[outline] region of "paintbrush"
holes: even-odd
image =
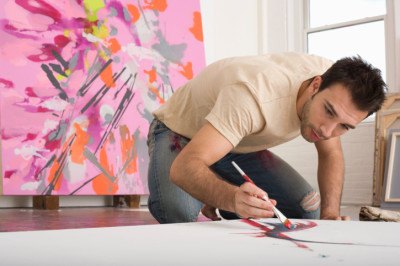
[[[286,228],[290,229],[294,229],[295,227],[295,225],[291,223],[291,221],[282,213],[274,206],[273,207],[273,211],[274,213],[277,217],[283,224]],[[255,184],[250,178],[250,177],[246,175],[242,169],[233,161],[232,160],[232,164],[236,169],[242,176],[247,182],[249,182],[253,184]],[[265,194],[262,198],[263,200],[268,201],[270,200],[268,198]]]

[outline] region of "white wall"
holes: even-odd
[[[258,0],[201,0],[201,7],[206,57],[206,63],[209,64],[219,59],[235,56],[254,55],[258,53],[259,46],[258,43],[258,27],[259,23],[258,8]]]

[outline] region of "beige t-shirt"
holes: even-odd
[[[192,138],[199,129],[208,121],[235,146],[232,152],[245,153],[263,150],[291,140],[300,134],[300,122],[296,109],[296,102],[298,91],[302,82],[315,76],[323,74],[332,64],[331,60],[312,55],[289,52],[290,53],[269,54],[261,56],[250,56],[229,58],[218,61],[208,66],[193,79],[176,91],[168,101],[153,113],[155,117],[164,123],[173,131],[188,138]]]

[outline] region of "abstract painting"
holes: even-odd
[[[3,195],[104,195],[147,194],[147,170],[148,156],[146,142],[149,124],[152,119],[152,112],[205,66],[205,60],[199,0],[70,0],[56,1],[34,0],[4,0],[0,8],[0,82],[1,175]]]

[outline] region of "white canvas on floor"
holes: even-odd
[[[1,265],[168,265],[252,265],[399,265],[400,243],[400,223],[361,222],[351,221],[291,220],[299,225],[295,230],[290,231],[283,227],[276,218],[254,221],[243,220],[177,224],[62,230],[0,233]]]

